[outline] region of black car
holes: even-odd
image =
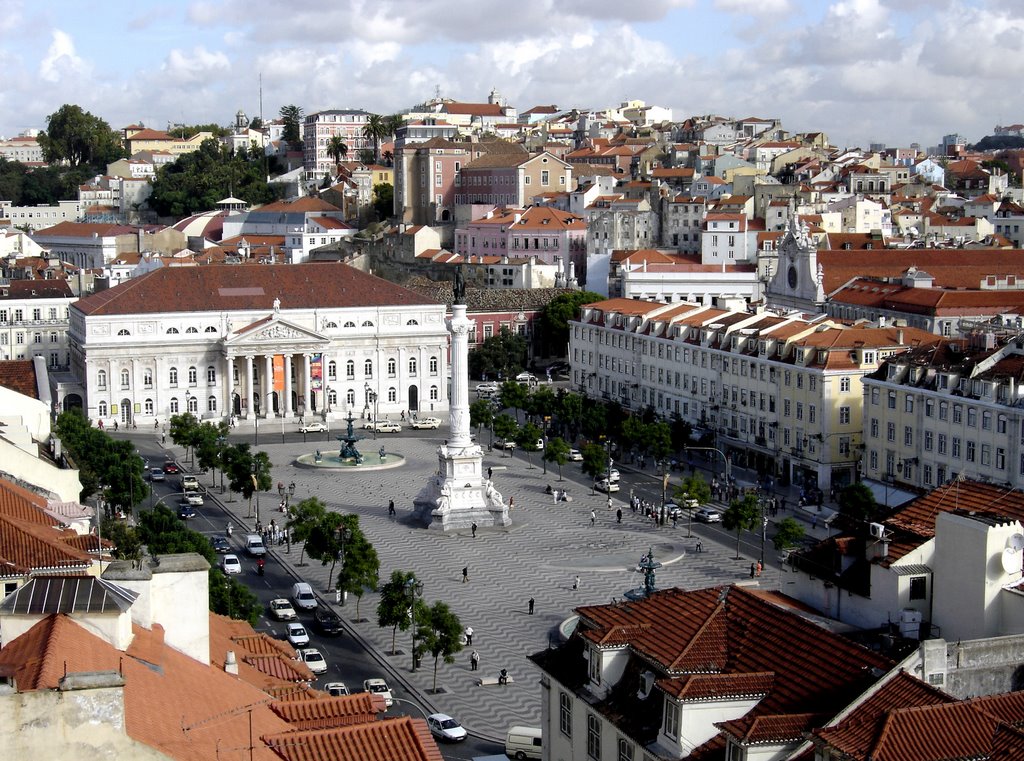
[[[183,500],[179,503],[178,512],[178,517],[183,520],[185,520],[196,517],[196,510],[187,500]]]
[[[215,551],[220,554],[224,554],[230,552],[231,550],[230,544],[226,538],[219,536],[211,537],[211,543]]]
[[[332,610],[324,606],[319,606],[315,612],[315,626],[321,633],[329,635],[340,635],[343,631],[343,626],[341,618]]]

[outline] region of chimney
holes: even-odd
[[[901,328],[896,331],[896,336],[897,344],[902,345],[904,344],[904,332],[902,328]]]
[[[229,649],[226,653],[225,664],[224,668],[226,673],[238,676],[239,672],[238,664],[236,658],[235,652]]]

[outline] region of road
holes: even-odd
[[[300,620],[310,634],[310,646],[319,648],[328,663],[328,671],[316,679],[312,686],[321,689],[329,682],[344,682],[352,692],[361,691],[364,679],[387,676],[370,650],[353,636],[350,628],[341,636],[324,636],[315,630],[312,612],[298,611]],[[255,560],[244,552],[244,536],[241,531],[234,531],[229,539],[233,551],[242,561],[243,573],[235,578],[246,586],[258,597],[264,613],[255,629],[278,639],[285,639],[285,623],[270,618],[266,613],[269,602],[278,597],[288,598],[295,578],[269,554],[262,577],[258,574]],[[204,506],[194,508],[197,516],[187,521],[189,527],[209,537],[225,534],[228,520],[219,500],[219,488],[208,494]],[[447,761],[466,761],[476,756],[502,753],[503,747],[472,736],[464,742],[457,744],[438,743],[442,754]],[[154,483],[153,495],[140,507],[147,510],[162,502],[177,511],[180,475],[168,475],[166,481]],[[393,695],[399,701],[388,711],[389,715],[409,715],[423,718],[427,712],[417,704],[416,697],[397,684],[390,684]],[[155,442],[137,442],[139,452],[154,468],[164,464],[164,450]],[[355,606],[351,603],[338,609],[346,624],[357,615]],[[397,649],[409,652],[408,633],[398,632]],[[359,612],[364,617],[373,616],[375,612],[364,605]],[[200,476],[201,487],[209,488],[209,477]],[[290,441],[302,441],[301,435],[291,434]],[[425,660],[421,667],[429,670],[430,664]]]

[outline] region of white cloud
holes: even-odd
[[[231,64],[227,56],[220,52],[211,52],[200,46],[188,51],[183,51],[179,49],[172,49],[168,54],[161,69],[171,85],[210,85],[211,81],[229,72],[231,68]]]
[[[46,54],[40,62],[39,69],[39,77],[45,81],[52,83],[87,72],[88,67],[85,61],[76,54],[74,42],[69,34],[59,29],[53,29],[52,34],[52,40]]]
[[[791,0],[714,0],[714,8],[719,11],[738,15],[753,16],[779,15],[790,12],[793,8]]]

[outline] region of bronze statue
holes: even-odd
[[[465,304],[465,281],[462,269],[462,265],[457,265],[455,271],[455,276],[453,288],[454,299],[453,303],[458,304]]]

